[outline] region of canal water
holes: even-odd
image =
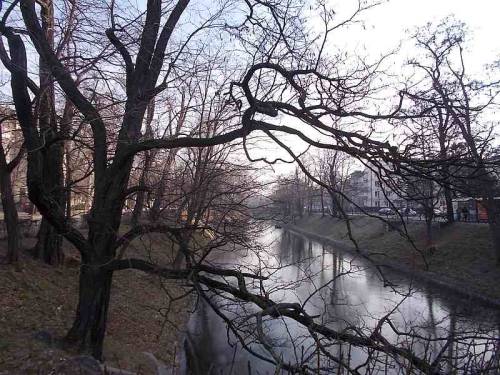
[[[432,358],[442,351],[449,357],[443,368],[450,371],[468,361],[467,368],[474,369],[474,363],[484,364],[493,357],[499,356],[499,312],[459,298],[408,278],[398,273],[383,271],[383,275],[373,266],[354,254],[342,252],[291,232],[273,228],[263,232],[259,247],[254,251],[220,253],[215,257],[217,264],[230,268],[243,264],[250,272],[259,269],[272,276],[264,284],[272,300],[305,303],[305,308],[309,315],[317,316],[316,321],[335,329],[353,333],[353,327],[364,333],[371,332],[379,320],[390,312],[390,323],[395,329],[385,324],[381,332],[390,342],[412,347],[416,353]],[[275,374],[275,366],[244,351],[233,333],[228,332],[226,324],[207,303],[200,300],[189,321],[181,356],[181,374]],[[273,351],[286,362],[315,364],[316,359],[315,351],[317,347],[305,328],[288,319],[275,319],[264,322],[266,342],[272,344]],[[214,297],[211,301],[216,304],[225,315],[241,328],[241,335],[245,338],[249,348],[262,357],[271,358],[271,354],[254,340],[256,332],[255,318],[242,319],[258,310],[249,305]],[[328,351],[354,366],[364,364],[368,354],[366,350],[345,345],[332,345]],[[394,363],[388,358],[380,358],[373,374],[398,374],[405,365]],[[409,332],[432,340],[429,342],[395,334],[394,329],[401,333]],[[322,366],[331,368],[334,373],[335,364],[322,361]],[[443,351],[446,339],[450,341]],[[258,291],[259,285],[253,287]]]

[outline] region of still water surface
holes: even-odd
[[[383,272],[385,277],[394,285],[388,287],[374,267],[352,254],[345,253],[293,233],[277,229],[270,229],[263,233],[261,241],[262,250],[235,255],[234,253],[219,254],[217,263],[229,268],[236,264],[246,264],[250,270],[260,267],[273,274],[266,284],[273,300],[304,303],[307,299],[306,310],[311,315],[318,315],[317,321],[339,330],[351,326],[373,329],[380,318],[392,310],[391,320],[398,329],[409,331],[410,327],[424,337],[445,337],[465,331],[478,332],[494,339],[498,337],[498,312],[467,301],[461,300],[423,284],[407,279],[401,274]],[[252,374],[274,374],[274,366],[256,358],[237,345],[234,335],[227,333],[226,325],[205,302],[200,304],[188,323],[181,360],[181,374],[248,374],[250,368]],[[275,319],[265,324],[267,338],[286,361],[294,362],[312,354],[314,346],[305,329],[289,319]],[[338,345],[331,348],[332,354],[348,358],[351,364],[360,364],[367,358],[364,350]],[[221,308],[233,319],[242,316],[242,309],[247,309],[247,315],[252,312],[248,306],[221,304]],[[427,347],[414,343],[415,351],[439,353],[442,343],[436,342]],[[486,352],[484,358],[494,355],[495,349],[490,345],[485,348],[481,346],[474,348]],[[397,340],[394,332],[387,327],[382,332],[389,340]],[[269,358],[269,354],[260,345],[252,344],[252,349]],[[393,369],[386,364],[380,373],[397,373],[397,366]]]

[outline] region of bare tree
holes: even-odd
[[[336,216],[339,216],[341,212],[347,208],[345,197],[347,193],[348,182],[352,167],[352,158],[347,154],[336,151],[324,150],[319,159],[320,171],[319,179],[330,187],[329,191],[331,200],[332,214]]]
[[[150,171],[153,158],[152,152],[148,150],[145,153],[138,183],[139,191],[137,192],[136,199],[132,216],[132,224],[137,225],[142,214],[144,207],[145,200],[146,196],[146,182],[148,175]],[[146,128],[144,136],[147,139],[152,137],[152,125],[154,110],[154,102],[152,101],[149,105],[147,110],[146,121]]]
[[[410,62],[424,75],[423,87],[420,91],[416,89],[410,90],[409,95],[421,105],[431,109],[438,124],[438,137],[440,148],[439,154],[441,175],[440,184],[449,190],[453,180],[453,188],[463,192],[464,181],[475,180],[476,192],[483,201],[488,214],[488,221],[497,259],[500,265],[499,204],[495,202],[495,186],[499,184],[488,157],[494,137],[494,129],[484,116],[496,98],[499,92],[499,80],[480,80],[470,77],[467,72],[464,52],[465,34],[464,25],[451,20],[445,20],[434,29],[417,33],[414,38],[417,44],[425,54],[423,58]],[[447,153],[448,147],[442,142],[451,142],[453,136],[458,137],[457,143],[462,143],[465,147],[462,153]],[[449,206],[449,191],[447,195],[447,206]]]
[[[461,155],[455,155],[455,150],[454,146],[459,140],[456,127],[454,127],[450,115],[444,111],[441,107],[436,107],[424,117],[410,119],[402,122],[406,125],[407,130],[405,134],[407,141],[405,145],[408,156],[413,158],[443,160],[439,168],[441,171],[439,178],[446,207],[446,220],[451,223],[455,220],[452,201],[454,194],[452,183],[453,179],[448,160]],[[414,104],[417,111],[422,111],[422,105],[415,99]]]
[[[8,243],[6,258],[7,263],[16,263],[18,259],[21,242],[18,214],[13,192],[11,175],[13,171],[19,164],[24,156],[24,146],[11,141],[16,140],[16,128],[5,126],[9,123],[16,123],[15,113],[10,112],[2,113],[0,120],[1,129],[0,134],[0,190],[3,210],[4,220],[6,226]],[[4,134],[9,136],[9,142],[4,142]]]

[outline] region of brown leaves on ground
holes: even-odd
[[[62,361],[78,353],[63,349],[61,341],[71,324],[76,306],[78,293],[78,276],[79,270],[74,263],[77,256],[67,245],[65,251],[71,260],[61,267],[52,267],[33,259],[28,254],[23,252],[20,257],[20,272],[14,266],[0,265],[0,374],[47,374]],[[161,282],[158,278],[135,271],[123,271],[115,273],[104,352],[106,363],[117,368],[138,371],[142,373],[151,373],[151,362],[146,359],[142,352],[150,352],[169,366],[173,366],[178,355],[181,332],[187,319],[188,300],[174,304],[171,310],[167,311],[168,301],[167,294],[176,295],[183,293],[183,287],[179,284]],[[151,257],[157,252],[156,258],[162,257],[171,249],[164,239],[144,240],[136,246],[132,246],[128,251],[135,256]],[[0,244],[0,256],[5,255],[6,245],[3,240]],[[25,246],[33,240],[24,240]]]

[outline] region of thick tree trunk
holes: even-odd
[[[74,321],[71,328],[66,336],[67,343],[77,346],[80,350],[88,353],[99,360],[103,360],[103,343],[106,331],[107,316],[109,307],[113,272],[109,270],[103,270],[102,265],[108,264],[116,255],[116,244],[117,234],[120,226],[123,206],[123,193],[128,185],[128,181],[132,165],[132,160],[128,160],[113,176],[115,184],[106,190],[106,194],[96,194],[94,200],[93,207],[89,215],[89,224],[88,241],[93,247],[82,255],[82,264],[80,269],[79,288],[79,298]],[[96,191],[101,191],[102,187],[96,186]]]
[[[426,233],[426,244],[428,249],[432,252],[434,247],[433,242],[432,224],[434,217],[434,207],[432,195],[431,190],[432,192],[432,186],[433,185],[429,184],[429,190],[431,191],[425,194],[432,198],[425,199],[423,206],[425,219]]]
[[[158,220],[159,220],[161,211],[161,196],[164,192],[162,191],[165,190],[161,188],[156,191],[156,194],[151,208],[149,213],[149,217],[150,221],[154,222]]]
[[[64,253],[62,247],[62,236],[58,234],[54,227],[48,223],[46,219],[42,217],[40,228],[37,237],[37,242],[34,249],[34,253],[35,257],[50,265],[59,265],[63,263],[64,259]]]
[[[107,315],[109,305],[112,280],[113,273],[100,271],[98,266],[91,266],[83,264],[80,271],[79,290],[79,299],[74,322],[65,339],[69,344],[78,346],[81,351],[90,353],[95,359],[103,360],[103,343],[106,331]]]
[[[334,193],[330,192],[331,204],[332,208],[331,209],[331,215],[335,217],[339,217],[339,206],[338,201]]]
[[[168,166],[165,167],[154,191],[154,200],[149,212],[149,221],[155,222],[159,220],[161,215],[162,209],[162,205],[164,198],[167,186],[167,180]],[[166,163],[169,163],[168,159]]]
[[[177,151],[175,150],[170,150],[165,164],[162,170],[160,178],[154,191],[154,198],[152,206],[150,209],[149,216],[150,221],[154,222],[160,219],[161,212],[161,208],[167,186],[167,176],[171,169],[171,167]]]
[[[69,221],[72,216],[72,207],[71,203],[72,199],[71,194],[71,185],[72,171],[70,157],[69,153],[69,149],[65,149],[63,157],[65,162],[66,172],[64,177],[66,190],[65,191],[65,209],[66,217]]]
[[[448,157],[448,146],[450,125],[450,118],[449,114],[445,115],[439,107],[438,110],[438,115],[439,120],[438,133],[438,138],[440,149],[439,153],[441,160],[446,160]],[[446,208],[446,214],[447,222],[451,223],[455,221],[453,209],[452,198],[452,191],[450,185],[450,178],[449,167],[445,161],[441,167],[441,172],[442,178],[445,182],[443,186]]]
[[[139,190],[136,196],[136,201],[132,215],[132,221],[131,219],[133,225],[137,225],[139,221],[143,211],[144,207],[144,202],[146,197],[145,190]],[[152,160],[150,152],[146,152],[143,169],[139,180],[139,186],[145,188],[147,176],[151,167]]]
[[[12,188],[11,174],[13,169],[17,166],[21,159],[22,155],[22,149],[18,154],[10,163],[7,163],[5,151],[3,145],[2,133],[0,130],[0,191],[4,217],[4,221],[7,232],[7,246],[6,263],[15,263],[18,261],[18,257],[20,245],[20,235],[18,223],[18,215]]]
[[[136,203],[135,203],[131,221],[133,225],[137,225],[138,223],[144,207],[145,194],[144,191],[139,191],[136,196]]]
[[[56,265],[61,264],[64,259],[62,245],[62,237],[45,218],[42,218],[40,228],[37,237],[37,242],[34,249],[34,253],[36,257],[51,265]],[[62,174],[62,161],[61,144],[56,144],[51,147],[45,155],[44,160],[44,174],[46,173],[45,185],[47,189],[63,209],[65,208],[65,194],[62,188],[63,175]]]
[[[147,178],[149,174],[154,156],[152,151],[146,151],[144,157],[144,161],[143,168],[139,180],[139,186],[144,189],[146,185]],[[137,225],[139,221],[141,215],[144,208],[144,202],[146,197],[145,190],[140,190],[136,196],[136,204],[135,204],[132,216],[132,224]],[[146,127],[145,138],[148,139],[153,137],[153,131],[151,125],[153,118],[155,106],[154,100],[148,104],[146,118]]]
[[[6,226],[7,234],[7,254],[6,259],[7,263],[13,263],[17,262],[18,258],[20,243],[20,236],[18,222],[18,215],[13,195],[10,174],[8,171],[3,168],[0,171],[0,184],[1,198],[4,215],[4,222]]]
[[[54,81],[50,68],[44,58],[39,59],[40,86],[41,92],[38,105],[39,109],[39,126],[40,130],[45,136],[46,141],[49,142],[55,137],[58,131],[57,121],[55,111],[55,104]],[[61,208],[65,209],[65,193],[63,187],[64,182],[63,171],[63,143],[57,142],[47,149],[43,150],[43,181],[46,189],[58,203]],[[44,217],[39,230],[37,244],[35,245],[34,252],[35,256],[49,264],[54,265],[60,264],[63,260],[62,253],[62,238]],[[50,0],[41,7],[42,28],[47,39],[52,46],[54,42],[54,13],[53,4]]]

